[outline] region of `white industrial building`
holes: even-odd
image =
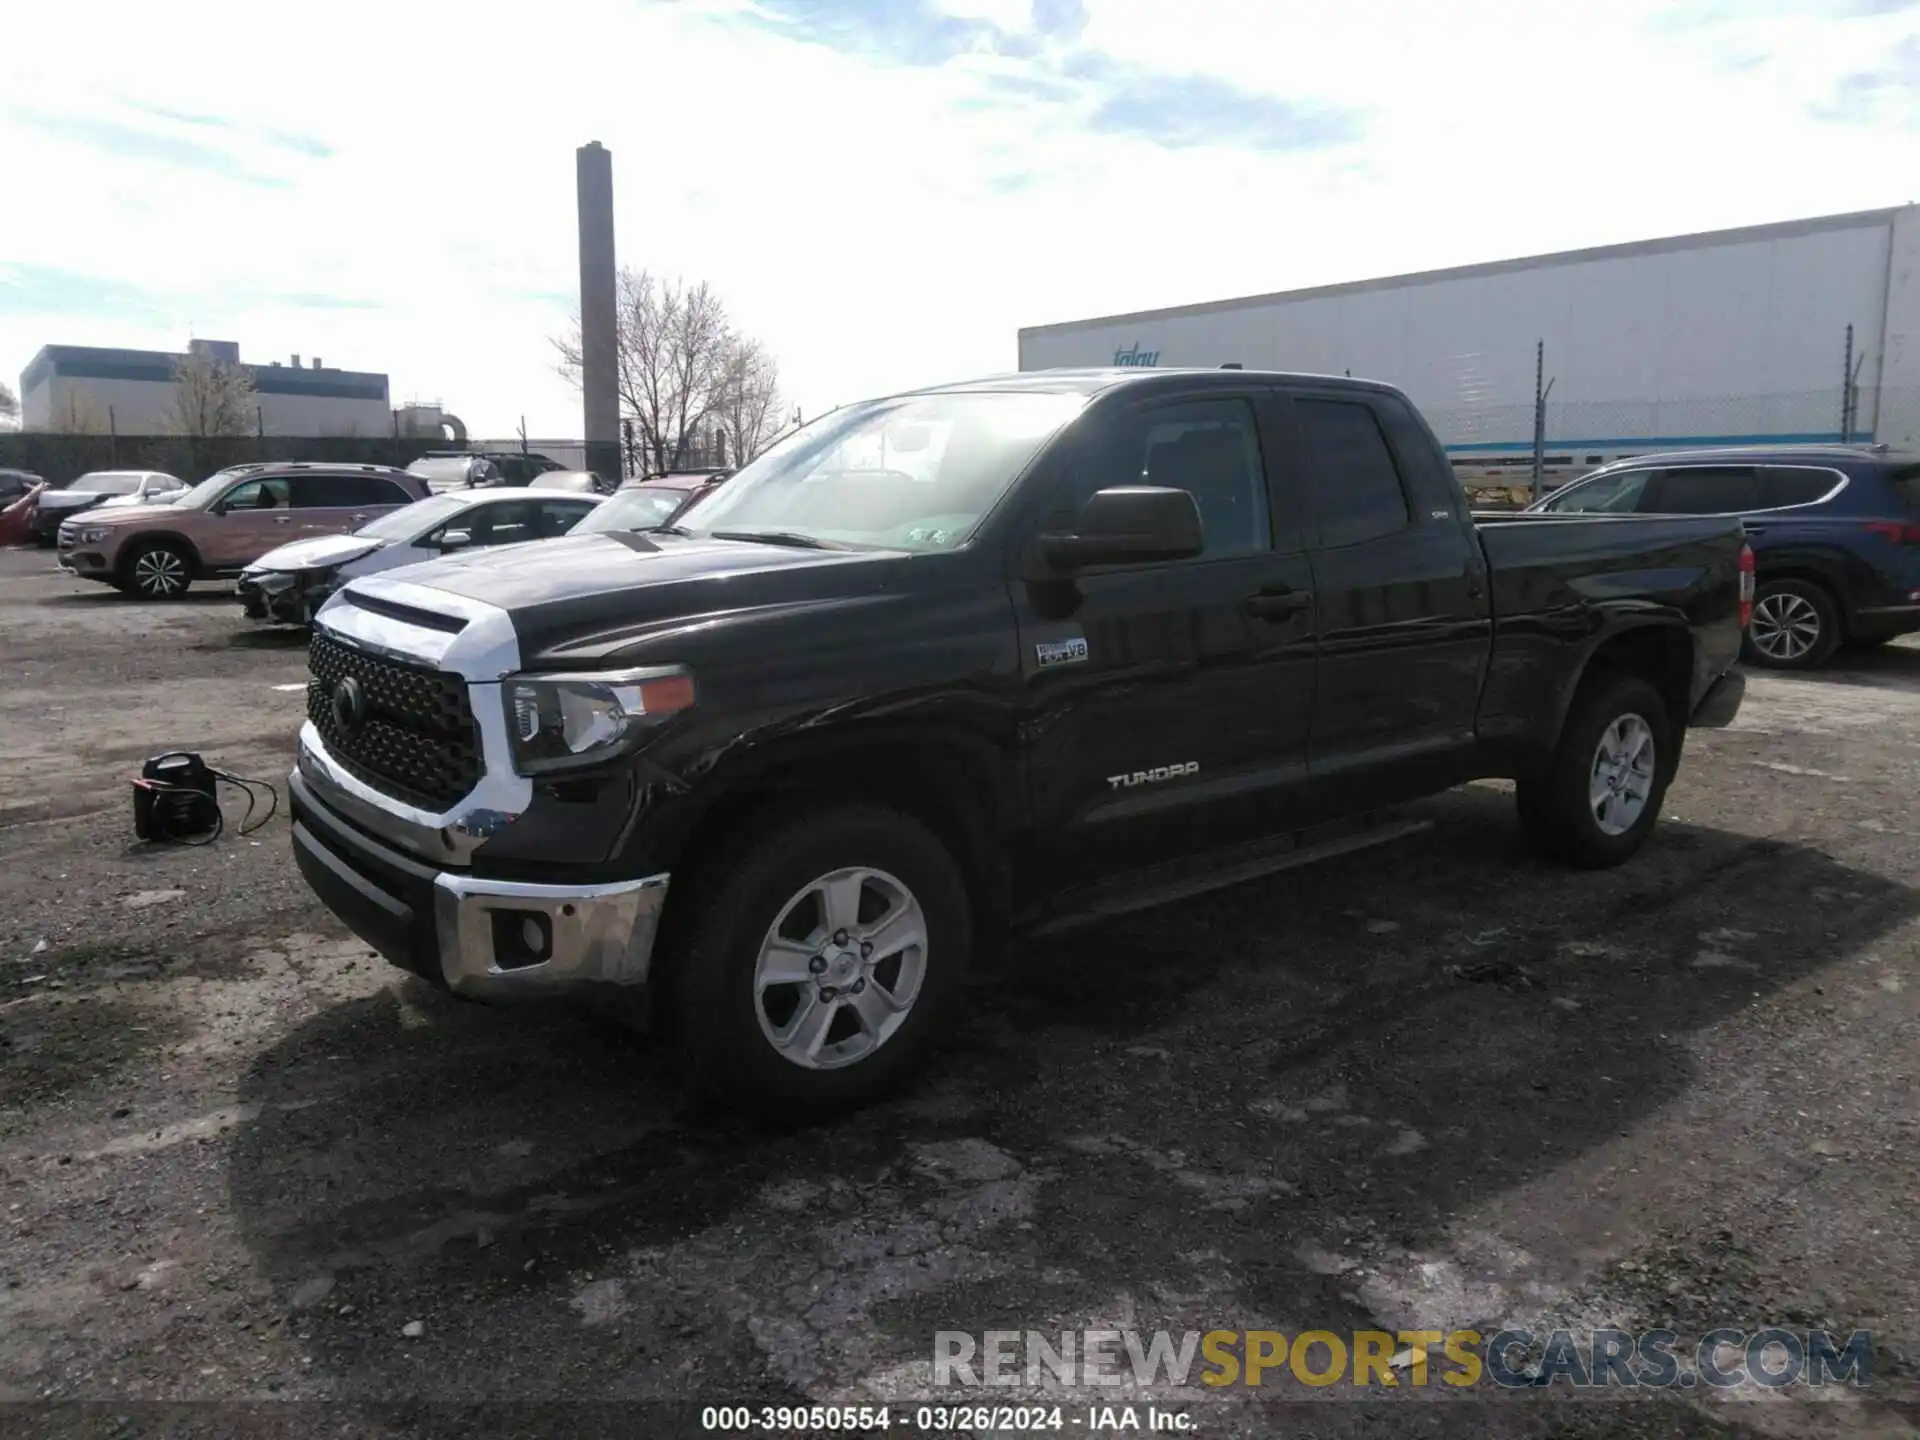
[[[25,430],[114,431],[123,435],[167,433],[175,395],[174,367],[188,356],[177,353],[48,344],[37,353],[21,376],[21,420]],[[253,380],[256,427],[264,434],[310,437],[344,435],[387,436],[394,426],[387,374],[325,368],[318,356],[305,365],[296,354],[288,362],[244,363],[234,342],[194,340],[188,353],[244,369]]]
[[[1905,448],[1920,443],[1920,208],[1912,205],[1028,328],[1019,331],[1019,368],[1222,365],[1373,378],[1397,384],[1424,410],[1463,469],[1532,458],[1537,345],[1544,344],[1545,448],[1552,468],[1588,466],[1624,453],[1707,444],[1878,441]]]

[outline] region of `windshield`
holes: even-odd
[[[407,540],[467,508],[471,502],[464,497],[451,495],[427,498],[402,507],[363,526],[353,533],[358,537],[386,541]]]
[[[859,404],[825,415],[773,447],[687,511],[679,524],[694,533],[735,535],[777,533],[832,543],[927,552],[963,545],[1045,442],[1084,407],[1084,396],[1057,393],[981,391],[908,396]]]
[[[652,528],[665,522],[686,500],[688,492],[669,488],[636,487],[619,491],[603,502],[572,528],[571,534],[615,532]]]

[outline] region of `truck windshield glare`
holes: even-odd
[[[963,545],[1048,439],[1085,406],[1078,394],[1007,392],[958,392],[904,397],[860,404],[829,414],[786,438],[680,517],[679,526],[696,535],[768,533],[847,545],[926,552]]]

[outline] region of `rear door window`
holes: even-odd
[[[1757,494],[1757,508],[1768,509],[1810,504],[1821,500],[1840,483],[1840,477],[1830,470],[1783,466],[1762,468],[1759,475]]]
[[[1410,512],[1402,480],[1373,410],[1365,403],[1300,398],[1293,402],[1310,463],[1322,547],[1328,549],[1359,543],[1398,532],[1409,524]]]
[[[1641,509],[1655,513],[1712,515],[1744,512],[1757,508],[1758,478],[1755,466],[1706,466],[1680,467],[1666,470]]]

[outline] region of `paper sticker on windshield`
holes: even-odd
[[[1035,648],[1038,666],[1042,668],[1084,662],[1089,658],[1088,644],[1084,636],[1065,640],[1037,643]]]

